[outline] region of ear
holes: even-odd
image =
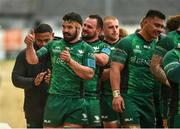
[[[144,25],[145,24],[150,22],[151,18],[145,18],[143,21]]]
[[[52,37],[54,37],[54,33],[52,33]]]
[[[150,22],[150,19],[148,18],[144,18],[141,22],[140,26],[141,24],[141,28],[143,28],[146,24]]]
[[[101,28],[97,28],[97,30],[100,34],[103,30]]]

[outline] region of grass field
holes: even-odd
[[[25,122],[23,107],[23,101],[24,95],[23,90],[18,88],[14,87],[11,81],[11,74],[14,64],[14,60],[9,60],[7,61],[0,61],[0,123],[8,123],[10,127],[15,128],[22,128],[26,127]]]

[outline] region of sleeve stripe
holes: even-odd
[[[171,69],[167,70],[166,74],[167,73],[168,76],[169,72],[170,72],[175,68],[169,68]]]
[[[39,49],[36,53],[38,57],[39,57],[48,52],[48,49],[44,47],[43,46],[39,52]]]
[[[45,51],[48,51],[47,48],[43,47],[41,48]]]
[[[172,68],[172,66],[177,65],[179,65],[179,62],[172,62],[168,64],[164,67],[165,72],[166,70],[168,75],[169,71],[173,70],[175,68]]]
[[[167,50],[162,47],[158,46],[155,48],[164,52],[167,52]]]

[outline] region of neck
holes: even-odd
[[[99,37],[96,37],[88,40],[84,40],[89,43],[99,40]]]
[[[79,37],[71,41],[68,42],[72,44],[77,42],[81,39]]]
[[[149,36],[145,31],[141,30],[140,29],[139,33],[144,39],[145,41],[149,41],[148,42],[153,40],[152,37]]]
[[[116,43],[119,39],[120,38],[114,39],[109,39],[105,37],[104,40],[109,43],[112,44]]]

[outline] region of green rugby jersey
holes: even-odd
[[[154,86],[155,82],[155,79],[153,75],[151,74],[150,69],[150,63],[152,55],[156,45],[156,41],[154,40],[150,42],[145,41],[141,35],[137,33],[135,33],[128,36],[123,39],[118,43],[115,46],[115,51],[113,51],[112,56],[112,61],[114,62],[118,62],[124,64],[125,64],[124,73],[121,73],[122,76],[121,81],[121,91],[123,91],[126,89],[128,94],[133,95],[133,94],[152,95],[153,93]]]
[[[168,51],[172,49],[178,47],[176,46],[180,46],[180,32],[179,32],[175,30],[176,31],[169,32],[167,36],[161,39],[160,40],[155,50],[155,54],[159,55],[163,57],[167,52]]]
[[[95,69],[95,59],[94,55],[93,48],[85,42],[80,40],[76,43],[70,44],[62,39],[60,40],[52,41],[45,46],[41,48],[41,49],[37,51],[37,56],[40,57],[48,53],[50,54],[52,65],[52,71],[51,82],[49,92],[51,94],[56,94],[73,97],[79,97],[80,95],[80,84],[82,83],[82,79],[78,76],[76,74],[65,62],[60,59],[60,54],[67,46],[69,49],[69,51],[72,59],[79,63],[79,64],[90,67],[94,69]]]
[[[88,97],[92,97],[97,96],[97,92],[98,94],[97,90],[98,90],[97,84],[99,80],[98,80],[101,75],[99,74],[101,74],[100,71],[100,66],[98,66],[96,65],[95,75],[94,76],[92,80],[86,80],[84,81],[85,91],[85,96]],[[95,41],[88,44],[94,48],[94,53],[104,53],[108,55],[109,56],[111,52],[109,45],[100,40],[96,40],[98,41]]]
[[[112,91],[110,81],[110,79],[108,79],[106,80],[101,82],[102,90],[102,94],[105,95],[112,95]],[[115,50],[115,46],[118,41],[117,42],[112,44],[104,41],[106,43],[110,46],[111,52],[112,54],[112,50],[113,52]],[[111,56],[110,54],[109,61],[109,63],[107,65],[103,67],[105,69],[110,68]]]
[[[173,49],[166,53],[166,54],[163,59],[163,64],[164,70],[166,74],[170,80],[176,83],[178,83],[177,94],[179,94],[176,96],[179,97],[174,99],[178,100],[177,106],[178,104],[178,106],[176,110],[177,110],[177,114],[179,114],[180,116],[180,48],[176,48],[174,49]]]

